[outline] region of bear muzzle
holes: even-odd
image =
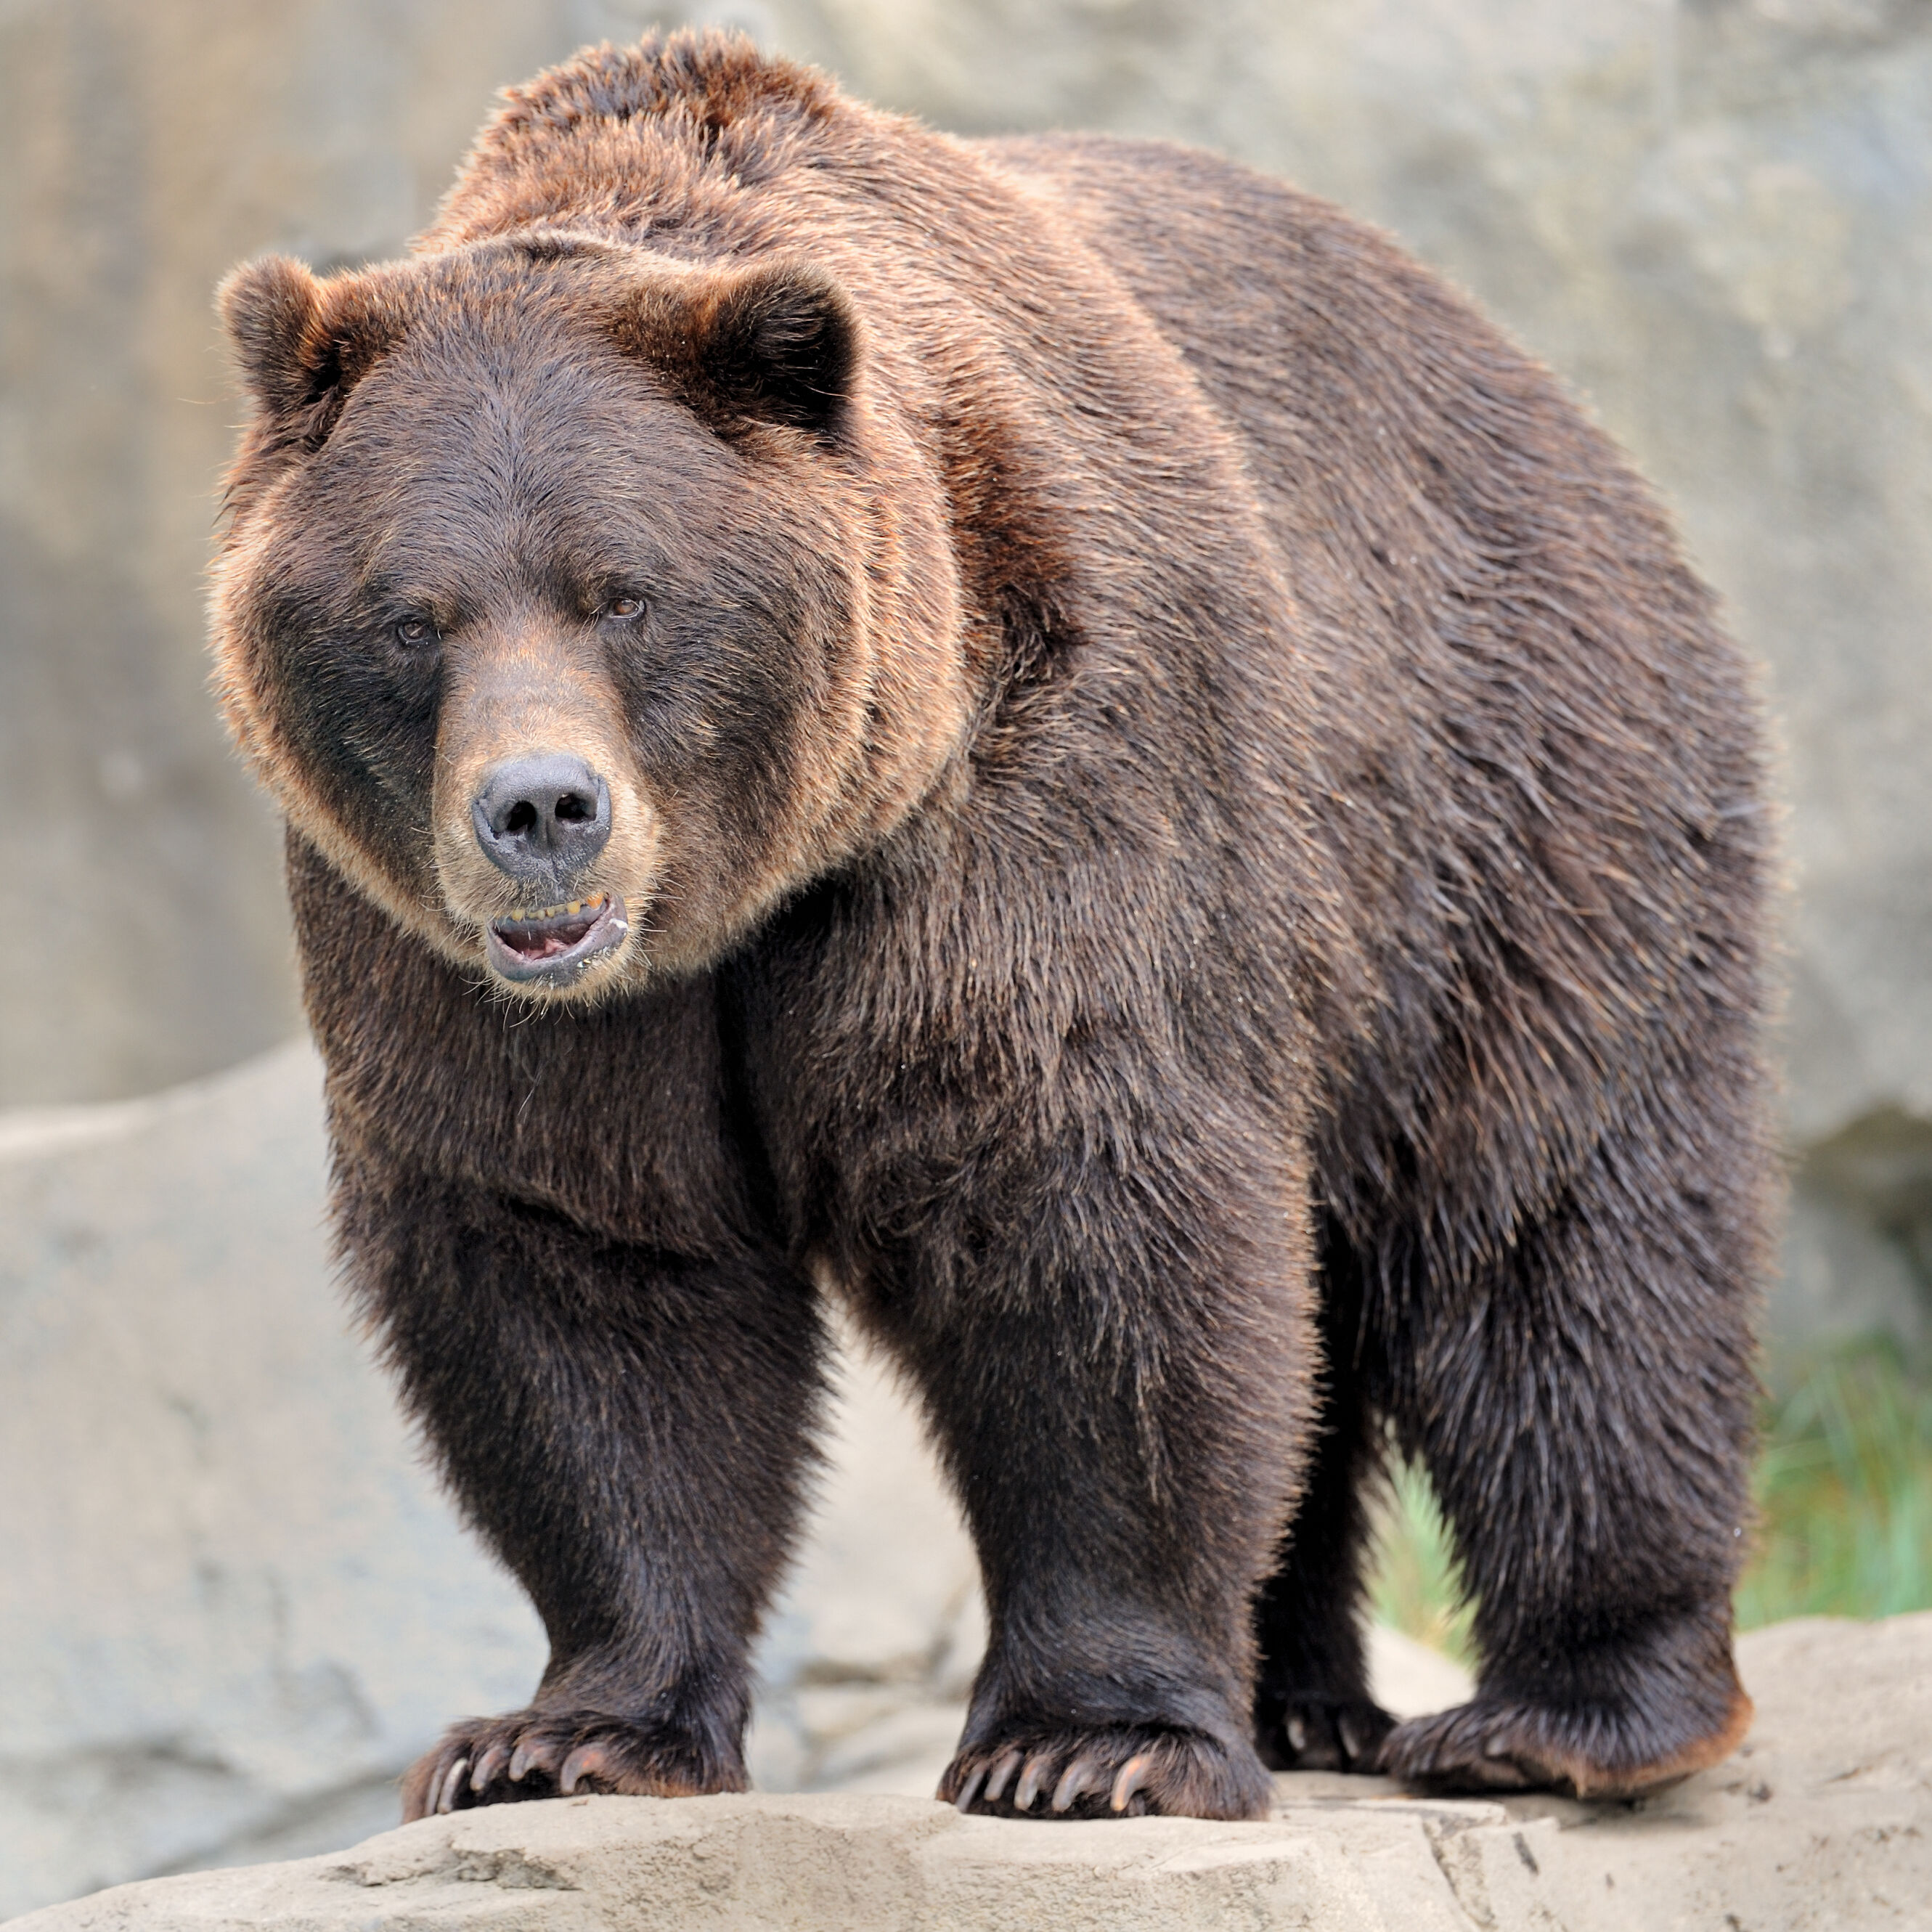
[[[470,802],[470,819],[477,846],[484,857],[511,881],[519,897],[541,897],[551,902],[495,918],[484,925],[487,963],[501,977],[527,986],[556,988],[574,983],[597,958],[622,945],[629,931],[628,910],[621,893],[584,890],[586,874],[609,843],[612,823],[610,788],[582,757],[554,751],[499,760],[482,772]],[[575,886],[578,897],[565,896]]]

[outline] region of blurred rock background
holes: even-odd
[[[520,1700],[537,1654],[528,1613],[433,1498],[332,1300],[319,1225],[322,1170],[311,1060],[292,1048],[184,1095],[107,1106],[250,1060],[298,1030],[274,826],[226,752],[203,687],[200,578],[237,406],[209,314],[213,284],[239,257],[275,248],[328,266],[394,254],[428,214],[496,88],[592,40],[706,18],[834,69],[855,92],[964,133],[1072,125],[1199,141],[1286,176],[1380,222],[1474,294],[1570,380],[1663,488],[1753,650],[1785,731],[1793,890],[1788,917],[1792,1226],[1770,1315],[1774,1366],[1834,1337],[1882,1330],[1920,1354],[1932,1344],[1932,5],[1924,0],[781,0],[678,11],[609,0],[0,0],[0,867],[12,908],[0,1029],[0,1912],[177,1864],[345,1842],[443,1716]],[[766,1782],[805,1784],[910,1775],[946,1727],[974,1645],[971,1564],[943,1507],[887,1478],[919,1464],[909,1421],[873,1381],[851,1414],[842,1489],[770,1640],[757,1749]]]

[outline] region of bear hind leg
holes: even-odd
[[[1755,1390],[1748,1328],[1762,1219],[1749,1136],[1710,1120],[1605,1139],[1555,1208],[1520,1237],[1492,1276],[1452,1294],[1408,1292],[1378,1316],[1391,1366],[1392,1407],[1406,1446],[1424,1460],[1454,1534],[1476,1606],[1474,1634],[1483,1663],[1470,1704],[1398,1726],[1385,1742],[1382,1768],[1398,1778],[1439,1789],[1555,1788],[1590,1797],[1626,1796],[1674,1781],[1727,1756],[1748,1727],[1751,1710],[1732,1661],[1730,1598],[1743,1552]]]
[[[1344,1238],[1331,1224],[1324,1230],[1320,1326],[1325,1382],[1320,1425],[1280,1566],[1264,1586],[1255,1606],[1258,1657],[1253,1710],[1256,1746],[1264,1764],[1274,1770],[1374,1771],[1394,1720],[1372,1695],[1363,1626],[1365,1565],[1372,1540],[1366,1498],[1378,1466],[1376,1430],[1363,1391],[1359,1345],[1361,1305],[1359,1269]]]
[[[1724,1760],[1744,1739],[1754,1708],[1734,1674],[1726,1612],[1664,1620],[1657,1628],[1606,1644],[1595,1656],[1570,1656],[1540,1682],[1510,1684],[1489,1671],[1471,1703],[1398,1726],[1384,1744],[1382,1768],[1406,1782],[1448,1791],[1551,1789],[1585,1798],[1624,1798],[1660,1789]]]

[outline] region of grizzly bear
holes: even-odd
[[[851,102],[824,76],[716,34],[592,50],[509,94],[407,260],[322,278],[278,258],[238,270],[221,304],[254,410],[233,464],[212,609],[220,692],[238,740],[281,806],[308,1012],[327,1066],[337,1220],[354,1288],[462,1510],[535,1600],[552,1654],[526,1709],[458,1724],[406,1780],[408,1815],[583,1790],[666,1795],[742,1789],[749,1648],[799,1528],[821,1404],[833,1296],[914,1388],[982,1559],[991,1636],[942,1798],[1001,1815],[1261,1814],[1272,1766],[1379,1769],[1426,1786],[1634,1793],[1720,1758],[1749,1720],[1730,1647],[1753,1422],[1750,1317],[1768,1218],[1763,916],[1772,862],[1754,683],[1648,491],[1548,374],[1379,235],[1278,183],[1186,148],[1083,137],[963,142]],[[1365,1500],[1390,1452],[1427,1469],[1465,1566],[1481,1670],[1467,1706],[1392,1727],[1364,1676]]]

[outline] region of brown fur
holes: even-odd
[[[1647,493],[1546,375],[1384,241],[1318,202],[1200,154],[1085,140],[966,144],[866,109],[739,40],[682,37],[590,54],[512,94],[411,260],[322,283],[284,262],[238,271],[223,302],[259,411],[237,457],[214,610],[224,703],[290,824],[290,874],[312,1018],[328,1066],[339,1220],[355,1282],[458,1496],[545,1617],[553,1662],[528,1711],[460,1725],[411,1777],[410,1812],[574,1787],[674,1793],[741,1785],[747,1649],[795,1528],[819,1396],[818,1278],[830,1278],[917,1387],[981,1550],[993,1635],[945,1795],[976,1808],[1255,1814],[1270,1763],[1377,1764],[1428,1783],[1633,1791],[1729,1750],[1748,1717],[1728,1648],[1750,1430],[1750,1315],[1767,1210],[1759,955],[1768,850],[1755,697]],[[1368,1694],[1358,1622],[1364,1505],[1385,1430],[1432,1472],[1476,1594],[1483,1675],[1466,1709],[1394,1730]],[[610,833],[568,889],[622,898],[629,936],[552,988],[494,986],[481,936],[530,904],[470,829],[479,773],[529,753],[580,754],[610,787]]]

